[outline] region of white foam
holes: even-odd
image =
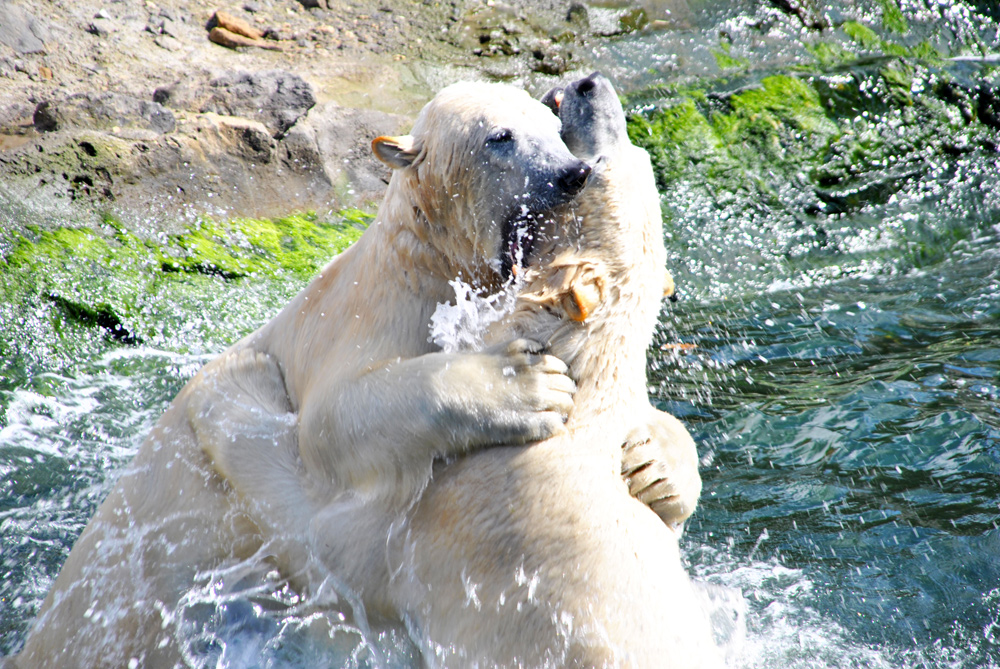
[[[485,332],[490,325],[512,312],[520,286],[519,282],[510,282],[496,294],[481,296],[472,286],[457,278],[448,283],[455,289],[455,303],[438,303],[436,310],[431,316],[429,341],[437,345],[446,353],[481,350],[484,344],[483,339]]]

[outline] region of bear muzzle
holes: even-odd
[[[556,186],[569,200],[574,197],[584,188],[591,173],[592,169],[589,165],[581,161],[576,161],[576,164],[566,168],[561,172],[557,179]]]

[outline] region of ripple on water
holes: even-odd
[[[698,348],[679,355],[673,349],[650,361],[656,397],[687,420],[699,442],[704,464],[705,491],[687,535],[693,569],[711,582],[742,589],[750,604],[746,657],[749,666],[1000,667],[996,622],[1000,614],[996,585],[1000,580],[1000,425],[996,389],[1000,376],[1000,308],[997,303],[999,234],[990,227],[975,239],[950,246],[937,264],[864,277],[842,276],[817,285],[788,287],[739,301],[713,301],[681,306],[666,318],[659,340],[697,343]]]

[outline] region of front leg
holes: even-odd
[[[407,477],[426,477],[433,458],[458,454],[487,445],[527,443],[548,438],[560,431],[571,408],[576,385],[568,376],[568,367],[559,359],[542,353],[541,344],[520,338],[476,353],[432,353],[387,364],[348,380],[334,376],[304,397],[300,410],[299,447],[304,464],[311,473],[319,473],[339,488],[363,491],[373,486],[398,485],[408,490]]]
[[[699,462],[695,443],[684,425],[675,417],[650,406],[647,413],[640,416],[637,426],[633,429],[623,447],[622,474],[629,486],[630,493],[653,510],[670,528],[679,529],[695,510],[702,487],[698,466]]]

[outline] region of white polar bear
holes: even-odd
[[[427,340],[427,324],[437,304],[452,297],[449,281],[459,276],[482,286],[497,286],[527,252],[540,214],[573,198],[583,186],[590,168],[569,153],[559,136],[559,120],[524,92],[502,85],[458,84],[445,89],[421,112],[410,137],[376,139],[375,153],[386,162],[409,167],[394,173],[377,218],[355,244],[337,257],[274,319],[211,362],[182,389],[80,537],[46,599],[15,666],[89,667],[174,666],[180,653],[172,624],[177,603],[201,572],[263,553],[297,589],[308,594],[331,576],[356,588],[377,613],[387,601],[385,562],[376,555],[392,522],[429,480],[433,459],[499,443],[527,443],[561,432],[575,388],[562,362],[522,339],[478,353],[441,354]]]
[[[689,455],[694,449],[686,430],[672,417],[652,411],[647,398],[645,355],[659,313],[665,256],[658,199],[648,155],[628,142],[623,111],[609,82],[597,73],[566,88],[559,110],[568,147],[595,165],[592,182],[580,196],[560,237],[544,250],[512,315],[495,326],[492,337],[527,336],[546,342],[549,350],[568,363],[578,388],[566,430],[538,444],[489,448],[437,466],[432,482],[390,540],[389,557],[398,570],[392,592],[425,656],[429,667],[600,667],[689,668],[722,666],[709,620],[681,564],[677,533],[631,496],[621,477],[622,445],[637,422],[649,422],[678,449]]]
[[[527,443],[561,433],[575,387],[563,363],[529,340],[504,341],[480,353],[443,354],[428,344],[426,326],[437,303],[451,299],[449,280],[459,276],[479,286],[495,288],[530,255],[545,212],[571,199],[583,186],[590,168],[569,153],[560,139],[558,119],[522,92],[496,85],[464,84],[446,88],[423,110],[410,136],[375,140],[376,155],[396,169],[378,217],[359,242],[338,257],[272,321],[205,367],[178,395],[78,541],[50,593],[15,666],[173,666],[181,654],[173,625],[177,604],[200,573],[262,558],[307,597],[330,580],[350,586],[374,617],[394,619],[414,608],[401,597],[403,581],[391,579],[385,548],[393,527],[428,483],[433,460],[496,444]],[[624,467],[637,477],[636,493],[651,503],[683,499],[689,504],[664,516],[676,519],[689,515],[692,496],[664,478],[662,464],[686,448],[659,451],[656,439],[674,443],[673,425],[660,414],[635,416]],[[665,559],[669,564],[677,547],[667,544]],[[575,467],[560,475],[569,487]]]

